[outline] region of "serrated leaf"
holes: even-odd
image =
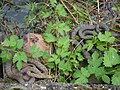
[[[20,59],[16,64],[17,69],[20,71],[22,68],[22,61]]]
[[[93,47],[94,45],[91,43],[90,43],[87,49],[87,51],[90,51]]]
[[[120,63],[120,57],[117,53],[116,49],[112,48],[109,48],[109,51],[105,51],[104,54],[104,62],[103,60],[104,63],[103,64],[107,67],[112,67],[112,66]]]
[[[4,43],[5,46],[9,46],[10,45],[10,41],[6,38],[3,43]]]
[[[50,33],[45,33],[44,36],[45,41],[48,42],[54,42],[58,39]]]
[[[48,63],[48,65],[47,66],[52,69],[53,68],[55,68],[55,64],[53,63]]]
[[[11,60],[12,58],[12,54],[10,53],[6,53],[6,59]]]
[[[83,61],[84,58],[80,53],[76,53],[77,57],[77,58],[79,61]]]
[[[68,49],[69,45],[70,45],[70,41],[69,36],[66,36],[59,38],[57,42],[57,46],[59,47],[63,47],[64,49]]]
[[[65,62],[64,61],[60,61],[58,67],[60,70],[65,70]]]
[[[105,49],[103,45],[97,45],[97,49],[101,50],[99,51],[104,51]]]
[[[67,83],[67,82],[63,76],[60,76],[58,80],[60,82],[62,82]]]
[[[71,71],[71,64],[68,60],[65,64],[65,67],[64,67],[67,71]]]
[[[102,78],[102,79],[105,83],[110,84],[110,79],[107,75],[103,75]]]
[[[65,57],[70,55],[71,52],[68,52],[64,51],[66,52],[62,51],[61,52],[60,54],[62,58],[66,58]],[[63,50],[63,49],[62,48],[62,50]]]
[[[55,63],[56,65],[59,64],[60,60],[59,58],[55,60]]]
[[[62,4],[58,4],[55,9],[58,14],[58,15],[62,16],[66,16],[67,14]]]
[[[48,11],[50,12],[42,12],[42,17],[45,18],[49,17],[52,13],[52,11]]]
[[[120,85],[120,72],[116,72],[112,77],[112,81],[111,79],[113,85]]]
[[[82,76],[76,80],[75,83],[76,84],[85,84],[89,81],[88,80],[86,77]]]
[[[99,54],[95,51],[92,55],[93,60],[97,60],[99,56]]]
[[[43,56],[43,53],[40,51],[36,51],[38,52],[34,52],[32,55],[33,58],[38,58]]]
[[[87,69],[82,67],[81,70],[82,75],[85,77],[89,77],[90,75]]]
[[[19,53],[18,52],[14,54],[13,59],[13,64],[20,60],[21,59]]]
[[[74,78],[79,78],[82,74],[80,70],[76,70],[73,75]]]
[[[27,62],[27,54],[24,52],[20,52],[21,57],[20,55],[22,61]]]
[[[90,65],[97,68],[98,67],[100,66],[103,60],[103,58],[99,58],[99,54],[95,51],[92,55],[92,60],[88,60],[89,65]]]
[[[48,62],[54,62],[56,60],[54,58],[50,58],[49,57]]]
[[[70,28],[66,23],[58,21],[57,23],[56,21],[55,27],[58,32],[63,36],[64,36],[64,33],[70,31]]]
[[[115,39],[111,34],[110,32],[106,31],[105,30],[105,34],[102,34],[101,31],[98,35],[98,39],[101,41],[105,41],[111,43],[112,43],[116,40]]]
[[[96,67],[95,74],[96,78],[98,79],[102,77],[104,74],[105,76],[105,71],[104,67],[98,67],[97,69]]]
[[[14,35],[13,34],[10,38],[10,44],[11,48],[12,46],[16,46],[18,38],[18,36]]]
[[[44,32],[49,33],[50,33],[53,27],[52,24],[52,22],[50,22],[47,24],[46,31]]]
[[[3,50],[1,54],[0,52],[0,57],[2,58],[6,58],[6,52],[4,51]]]
[[[10,40],[18,40],[18,36],[14,35],[13,34],[10,38]]]
[[[90,74],[94,74],[97,68],[98,67],[91,66],[93,65],[88,65],[88,67],[87,68]]]
[[[22,48],[24,43],[23,39],[21,39],[17,41],[17,46],[15,46],[19,49],[21,49]]]

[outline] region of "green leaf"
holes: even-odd
[[[117,50],[113,48],[111,48],[110,46],[109,51],[105,51],[104,54],[104,62],[103,60],[104,63],[103,64],[107,67],[112,67],[113,65],[120,64],[120,57],[117,53]]]
[[[110,79],[107,75],[103,75],[102,78],[102,79],[105,83],[110,84]]]
[[[17,41],[17,46],[15,46],[19,49],[21,49],[22,48],[24,43],[23,39],[21,39]]]
[[[82,67],[81,70],[82,75],[85,77],[89,77],[90,75],[87,69]]]
[[[64,61],[60,61],[58,66],[60,70],[63,70],[64,72],[65,68],[65,62]]]
[[[80,70],[76,70],[73,75],[74,78],[79,78],[82,74]]]
[[[57,44],[58,47],[63,47],[64,49],[68,49],[68,48],[70,44],[70,40],[68,35],[63,37],[62,37],[58,39]]]
[[[18,52],[14,54],[13,59],[13,64],[16,63],[16,62],[21,60],[21,58],[19,54],[19,52]]]
[[[54,58],[50,58],[49,57],[48,62],[54,62],[56,60]]]
[[[82,50],[82,46],[80,44],[76,49],[75,51],[76,53],[80,53]]]
[[[79,53],[76,53],[77,58],[79,61],[83,61],[84,57]]]
[[[65,64],[65,66],[64,66],[67,71],[71,71],[72,69],[71,68],[71,64],[68,60]]]
[[[112,81],[111,79],[113,85],[120,85],[120,72],[116,72],[112,77]]]
[[[12,47],[16,46],[18,38],[16,35],[12,35],[10,38],[10,47]]]
[[[98,79],[105,75],[106,71],[105,71],[104,67],[98,67],[100,68],[96,68],[95,73],[96,78]]]
[[[98,46],[97,44],[97,49],[101,50],[99,51],[104,51],[105,49],[103,45],[99,44]]]
[[[51,4],[56,3],[58,2],[55,0],[50,0],[50,2]]]
[[[64,53],[63,48],[60,54],[61,57],[64,58],[67,56],[69,56],[71,52],[67,52],[65,51]]]
[[[22,61],[20,59],[16,64],[18,70],[20,71],[22,68]]]
[[[38,48],[34,45],[32,45],[29,50],[31,54],[32,52],[32,54],[38,51]]]
[[[60,60],[59,58],[55,60],[55,63],[56,65],[59,64]]]
[[[6,58],[6,54],[7,52],[6,51],[2,51],[2,53],[0,53],[0,57],[2,58]]]
[[[50,12],[42,12],[42,17],[45,18],[49,17],[52,13],[52,11],[48,11]]]
[[[53,27],[52,22],[49,22],[47,25],[45,33],[50,33]]]
[[[38,52],[34,52],[32,55],[33,58],[38,58],[43,56],[43,52],[41,51],[36,51]]]
[[[6,45],[4,46],[9,46],[10,45],[10,41],[6,38],[3,43]]]
[[[65,23],[63,22],[57,21],[55,25],[54,23],[54,26],[59,33],[63,36],[64,36],[64,33],[70,31],[71,30],[69,26]]]
[[[91,42],[88,46],[87,51],[90,51],[93,47],[94,46]]]
[[[101,31],[98,35],[98,39],[101,41],[105,41],[111,43],[112,43],[116,40],[115,39],[111,34],[110,32],[106,31],[105,30],[105,34],[102,34]]]
[[[82,76],[76,80],[75,83],[76,84],[85,84],[89,81],[88,80],[86,77]]]
[[[47,66],[52,69],[53,68],[55,68],[55,64],[53,63],[48,63],[48,65]]]
[[[64,82],[68,83],[67,82],[63,76],[61,76],[58,78],[58,82],[63,82],[66,83]]]
[[[96,70],[98,67],[92,66],[93,65],[88,65],[88,67],[87,68],[90,74],[94,74]]]
[[[27,62],[27,54],[24,52],[20,52],[21,57],[20,55],[22,61]]]
[[[96,68],[100,66],[103,60],[103,58],[99,58],[99,54],[95,51],[92,55],[92,60],[88,60],[89,65],[96,67]]]
[[[12,35],[11,37],[10,35],[10,40],[18,40],[18,36],[14,35]]]
[[[67,14],[62,4],[58,4],[55,9],[58,14],[58,15],[62,16],[66,16]]]
[[[52,54],[51,56],[52,57],[48,59],[48,62],[53,62],[58,59],[58,56],[56,54]]]
[[[8,52],[4,51],[3,50],[1,54],[0,52],[0,56],[2,59],[3,63],[5,63],[10,60],[12,59],[12,54]]]
[[[7,54],[6,52],[6,59],[11,60],[12,58],[12,54],[8,52]]]
[[[44,36],[45,41],[48,42],[54,42],[58,39],[50,33],[45,33]]]

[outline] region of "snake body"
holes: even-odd
[[[23,63],[24,66],[23,67],[19,72],[17,69],[15,65],[16,64],[12,64],[12,61],[7,62],[5,65],[5,69],[6,73],[9,78],[17,80],[18,82],[24,85],[27,83],[34,83],[36,79],[37,78],[41,79],[50,78],[48,75],[48,71],[46,67],[38,61],[36,60],[29,60],[29,62],[24,65]]]

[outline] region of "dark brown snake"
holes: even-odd
[[[72,41],[75,42],[79,43],[76,39],[75,41],[75,36],[78,32],[78,34],[81,40],[82,38],[84,41],[87,40],[94,38],[93,37],[94,30],[97,34],[100,32],[102,32],[109,31],[109,27],[107,25],[103,24],[91,25],[84,24],[82,25],[81,25],[74,30],[72,31],[71,36]],[[90,53],[88,51],[84,50],[82,52],[84,57],[88,59],[90,58]],[[82,40],[81,45],[84,46],[84,42]]]
[[[48,75],[48,71],[46,67],[38,61],[36,60],[29,60],[27,64],[24,66],[23,67],[20,71],[18,71],[15,65],[13,65],[11,61],[7,62],[5,65],[5,69],[6,73],[9,78],[17,80],[18,82],[24,85],[27,83],[34,83],[36,78],[42,79],[46,79],[51,77]]]

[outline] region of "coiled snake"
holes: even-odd
[[[79,43],[76,39],[75,41],[75,36],[78,32],[78,34],[81,40],[82,39],[84,40],[81,42],[82,47],[83,45],[84,47],[84,42],[83,41],[88,40],[93,38],[94,31],[98,34],[100,32],[102,32],[109,31],[109,27],[108,26],[104,24],[91,25],[85,24],[83,24],[81,25],[74,30],[73,31],[71,34],[71,38],[73,42],[75,42]],[[84,57],[88,59],[90,58],[90,53],[88,51],[84,50],[82,52]]]
[[[5,64],[5,68],[6,74],[7,74],[9,78],[17,80],[19,82],[24,85],[27,83],[34,83],[36,78],[42,79],[49,78],[51,77],[48,75],[48,71],[46,67],[38,61],[36,60],[29,60],[28,63],[24,63],[23,66],[23,67],[19,72],[16,67],[16,66],[12,64],[12,61],[10,61]]]

